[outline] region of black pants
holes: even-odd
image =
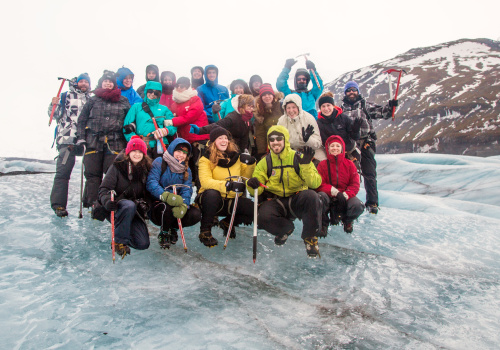
[[[160,226],[162,231],[167,231],[171,228],[178,228],[178,224],[177,220],[173,215],[172,211],[172,207],[167,204],[163,202],[158,202],[152,207],[150,219],[155,225]],[[193,226],[201,220],[201,213],[199,209],[195,207],[190,206],[185,215],[181,220],[182,226],[185,227]]]
[[[87,152],[84,157],[84,166],[85,168],[84,173],[86,180],[83,198],[83,206],[87,208],[92,206],[93,202],[98,199],[98,190],[104,175],[112,164],[117,155],[107,151],[98,151],[100,152],[89,153]]]
[[[263,229],[274,235],[290,234],[294,229],[293,219],[297,218],[303,221],[303,228],[301,238],[303,239],[316,236],[321,222],[321,216],[322,204],[318,195],[314,190],[304,190],[290,197],[273,199],[265,201],[261,204],[258,213],[258,228]]]
[[[234,207],[234,203],[235,199],[223,199],[219,191],[210,189],[203,192],[199,200],[202,215],[201,222],[201,230],[210,230],[213,224],[215,216],[225,216],[225,221],[230,222],[232,211]],[[250,225],[253,221],[253,201],[247,198],[239,197],[234,220],[233,226],[236,227],[241,224]]]
[[[361,148],[361,159],[360,163],[361,167],[362,175],[364,179],[364,185],[366,192],[366,205],[374,204],[378,205],[377,177],[376,168],[377,164],[375,159],[376,147],[374,141],[366,141]]]
[[[207,142],[206,140],[202,140],[192,143],[191,146],[192,151],[189,158],[188,165],[191,170],[192,176],[192,180],[197,188],[199,189],[201,186],[199,178],[198,167],[198,163],[200,158],[203,152],[199,149],[204,149]]]
[[[120,200],[117,204],[118,208],[115,214],[115,243],[119,243],[124,244],[135,249],[142,250],[148,249],[150,244],[149,235],[146,223],[144,221],[136,212],[136,204],[130,200]],[[106,218],[110,221],[110,215]]]
[[[346,222],[351,222],[355,220],[363,213],[364,209],[364,204],[355,196],[347,200],[347,206],[341,212],[335,204],[334,199],[329,196],[323,192],[318,192],[323,205],[322,212],[322,226],[329,226],[331,219],[331,215],[336,214],[340,215],[341,219]]]
[[[59,207],[67,207],[68,194],[69,182],[72,171],[75,164],[75,154],[66,147],[61,147],[59,151],[59,155],[57,159],[56,166],[56,172],[53,183],[52,191],[50,196],[51,206],[54,210]],[[65,162],[64,160],[67,150],[69,153]]]

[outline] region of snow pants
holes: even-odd
[[[366,205],[374,204],[378,205],[377,175],[376,170],[376,166],[377,166],[375,158],[376,148],[374,141],[366,141],[362,144],[361,151],[361,158],[360,162],[361,170],[364,181],[364,185],[366,192]]]
[[[280,197],[264,201],[260,206],[258,213],[258,228],[265,230],[273,235],[291,234],[295,228],[293,223],[293,219],[297,218],[303,221],[303,228],[301,238],[303,239],[316,236],[321,223],[322,203],[317,193],[312,190],[305,190],[288,197]]]
[[[172,211],[172,207],[167,204],[163,202],[157,202],[153,207],[151,211],[151,220],[155,225],[160,226],[162,231],[167,231],[171,228],[178,228],[178,224],[177,220],[173,215]],[[181,220],[182,226],[185,227],[193,226],[201,220],[201,213],[199,209],[195,207],[190,206],[185,215]]]
[[[339,210],[335,204],[334,198],[330,197],[324,192],[318,192],[323,206],[322,211],[322,226],[329,226],[331,220],[335,214],[340,215],[341,219],[347,222],[351,222],[357,219],[363,212],[365,207],[363,203],[355,196],[347,200],[347,206],[344,211],[339,212]]]
[[[112,164],[117,155],[112,153],[108,150],[103,151],[90,151],[85,154],[84,159],[84,166],[85,168],[84,173],[86,180],[83,198],[83,207],[89,208],[98,198],[98,190],[101,184],[104,175]]]
[[[115,214],[115,243],[121,243],[138,250],[144,250],[148,248],[150,244],[148,229],[146,224],[139,214],[136,213],[136,205],[133,201],[124,199],[119,201],[117,204],[118,208]],[[106,218],[110,221],[110,215]]]
[[[56,173],[54,178],[53,185],[50,197],[51,205],[52,209],[54,210],[59,207],[67,208],[68,194],[69,182],[72,171],[75,164],[75,154],[66,147],[62,146],[59,151],[59,156],[57,157],[56,168]],[[66,159],[66,152],[70,152],[69,153]]]

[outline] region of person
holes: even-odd
[[[203,76],[204,74],[204,69],[200,66],[196,66],[191,69],[191,84],[193,89],[196,90],[197,88],[205,83]]]
[[[283,125],[289,132],[289,142],[292,149],[301,151],[306,146],[308,146],[315,150],[315,164],[318,164],[322,160],[326,159],[326,154],[323,148],[319,129],[315,118],[307,112],[303,110],[300,96],[296,94],[290,94],[283,99],[284,113],[279,119],[277,125]]]
[[[361,118],[362,122],[360,129],[360,139],[357,141],[358,147],[361,151],[361,158],[360,163],[361,171],[364,181],[364,185],[366,192],[366,209],[372,214],[377,214],[379,207],[376,173],[376,159],[375,161],[376,146],[375,142],[377,138],[372,122],[373,119],[389,119],[392,115],[392,109],[398,105],[398,100],[391,99],[384,107],[366,101],[360,94],[358,84],[354,81],[349,81],[344,88],[344,95],[342,106],[343,114],[354,120]]]
[[[214,121],[212,113],[212,105],[217,101],[221,101],[229,98],[229,94],[228,90],[225,86],[218,84],[218,78],[219,72],[218,68],[214,65],[207,65],[205,68],[205,79],[206,83],[202,85],[197,88],[198,94],[203,103],[205,112],[207,116],[209,123],[213,123]]]
[[[181,219],[182,226],[187,227],[192,226],[200,221],[201,217],[201,213],[199,209],[191,205],[191,198],[193,193],[192,182],[192,175],[188,165],[188,161],[191,151],[191,147],[188,141],[181,138],[176,138],[168,147],[167,152],[164,152],[162,158],[158,157],[154,161],[146,183],[146,188],[156,200],[153,204],[150,214],[151,221],[156,225],[160,227],[160,232],[158,236],[158,242],[161,248],[165,249],[170,247],[171,244],[176,244],[178,237],[177,231],[178,225],[177,219]],[[172,187],[166,189],[166,187],[179,184],[184,185],[189,187],[179,186],[175,195]]]
[[[125,67],[117,69],[117,76],[116,80],[117,84],[121,91],[122,96],[124,96],[128,99],[131,106],[136,103],[143,102],[141,96],[137,93],[133,87],[134,74],[131,70]]]
[[[341,136],[337,135],[332,135],[327,140],[324,147],[327,151],[327,159],[320,162],[318,166],[318,172],[321,176],[322,182],[317,191],[323,203],[322,226],[320,237],[326,237],[329,224],[337,226],[341,220],[345,233],[353,233],[353,221],[357,219],[364,211],[364,205],[356,196],[359,190],[360,184],[359,174],[356,167],[353,162],[345,157],[345,145]]]
[[[152,81],[148,81],[146,85],[146,95],[143,102],[134,104],[128,112],[124,121],[124,134],[127,142],[135,135],[139,135],[147,146],[147,154],[154,160],[163,153],[163,148],[159,141],[161,138],[165,145],[170,144],[166,136],[173,136],[177,133],[177,128],[173,126],[164,127],[164,121],[172,119],[174,114],[165,106],[159,104],[160,98],[162,91],[162,85],[158,82]],[[154,116],[158,128],[157,130],[150,114]]]
[[[88,73],[82,73],[77,78],[75,83],[69,82],[69,91],[62,94],[60,99],[58,96],[53,98],[48,111],[49,117],[55,104],[56,108],[54,114],[54,118],[57,122],[57,127],[56,142],[58,153],[56,165],[56,172],[50,197],[51,207],[59,218],[68,216],[67,206],[69,182],[72,171],[75,164],[76,155],[82,155],[83,147],[76,147],[76,131],[77,121],[84,105],[90,97],[90,78]]]
[[[172,99],[174,89],[176,84],[176,77],[174,73],[170,71],[165,71],[161,73],[162,94],[160,100],[160,104],[169,108],[169,110],[173,102],[173,97]]]
[[[284,97],[282,92],[275,92],[270,84],[266,83],[261,85],[260,89],[260,93],[256,100],[255,105],[256,105],[254,115],[254,134],[257,151],[256,158],[259,159],[267,153],[267,133],[270,127],[277,124],[278,120],[284,113],[280,100]]]
[[[159,81],[159,71],[158,66],[154,65],[155,64],[151,64],[146,67],[146,83],[150,81],[160,82]],[[145,92],[146,84],[140,86],[137,90],[137,92],[143,100],[145,97]]]
[[[263,82],[262,78],[258,75],[252,75],[249,81],[249,85],[251,93],[254,97],[255,98],[257,98],[259,96],[260,92],[260,88],[263,83]]]
[[[108,212],[115,212],[114,217],[115,247],[117,254],[123,258],[130,253],[130,247],[139,250],[146,250],[150,245],[148,229],[145,221],[151,200],[146,189],[146,182],[151,166],[151,160],[147,155],[147,146],[137,134],[131,138],[127,145],[126,149],[119,154],[106,174],[99,188],[99,201]],[[111,199],[111,191],[116,192],[114,200]],[[110,220],[109,213],[106,218]]]
[[[211,247],[217,245],[218,241],[212,235],[211,229],[217,215],[226,216],[219,223],[226,237],[228,233],[232,211],[236,210],[232,229],[229,233],[231,238],[236,238],[235,228],[241,224],[250,225],[253,221],[253,202],[249,199],[242,196],[245,191],[245,182],[227,178],[231,176],[237,176],[250,177],[255,167],[255,159],[247,154],[240,154],[235,144],[230,140],[228,130],[217,126],[210,133],[210,142],[199,162],[199,173],[201,185],[197,198],[197,202],[201,209],[202,216],[200,226],[199,240],[206,246]],[[235,210],[235,196],[240,196]]]
[[[83,197],[83,206],[87,208],[91,206],[98,197],[98,191],[103,176],[113,162],[117,154],[126,147],[127,143],[123,133],[123,123],[126,115],[130,108],[129,102],[127,98],[121,95],[121,91],[117,86],[115,72],[105,70],[102,77],[99,80],[97,89],[94,91],[95,96],[91,97],[83,107],[77,122],[77,146],[86,145],[86,152],[83,160],[86,182]]]
[[[252,178],[247,181],[250,195],[254,195],[256,189],[258,189],[259,200],[263,200],[258,211],[258,228],[266,231],[275,236],[275,245],[283,245],[294,230],[293,220],[297,218],[303,221],[303,228],[301,237],[304,241],[308,257],[319,257],[318,234],[321,217],[322,204],[317,193],[313,190],[321,186],[321,178],[312,162],[314,150],[306,145],[301,157],[290,147],[289,134],[285,127],[278,125],[270,128],[268,134],[268,138],[270,153],[264,158],[259,161],[254,171]],[[267,185],[266,189],[260,185]]]
[[[302,109],[310,114],[315,118],[317,114],[316,107],[316,102],[323,90],[323,82],[316,70],[315,64],[311,60],[306,60],[306,66],[307,70],[302,68],[297,69],[294,80],[294,84],[295,90],[291,90],[288,85],[288,81],[291,68],[297,61],[291,58],[286,60],[285,66],[277,79],[276,88],[277,86],[278,91],[283,92],[286,98],[290,94],[296,94],[301,97]],[[312,89],[308,91],[307,87],[314,73],[318,81],[317,83],[315,78],[312,82]]]
[[[220,103],[214,103],[212,107],[212,115],[215,122],[226,117],[227,115],[235,110],[234,105],[235,103],[237,107],[237,102],[234,101],[235,97],[239,95],[246,94],[251,94],[250,90],[247,83],[241,79],[237,79],[232,82],[230,86],[231,97],[225,100]]]

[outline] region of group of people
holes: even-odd
[[[146,85],[133,89],[134,73],[124,66],[115,72],[105,70],[93,92],[89,75],[83,72],[70,85],[70,91],[53,98],[49,110],[56,109],[55,117],[58,122],[56,140],[59,153],[50,203],[57,216],[67,217],[68,183],[77,156],[83,156],[84,174],[86,179],[82,206],[91,209],[93,218],[109,220],[113,211],[117,252],[123,257],[130,253],[130,248],[147,249],[150,243],[146,219],[161,227],[157,240],[163,249],[178,242],[178,228],[200,224],[199,241],[209,248],[218,245],[218,240],[212,235],[212,228],[217,225],[231,238],[236,238],[235,226],[252,224],[254,220],[253,201],[246,196],[258,194],[259,205],[257,227],[275,235],[275,245],[283,245],[294,231],[293,221],[297,218],[303,221],[302,237],[309,257],[319,257],[318,237],[326,237],[329,226],[342,224],[346,233],[353,233],[353,223],[365,209],[375,215],[378,211],[378,196],[376,179],[375,144],[376,138],[371,119],[389,118],[398,101],[390,100],[385,107],[368,102],[361,96],[358,85],[352,81],[346,84],[341,106],[336,106],[331,92],[322,93],[323,84],[313,62],[306,60],[306,69],[297,69],[294,79],[294,91],[288,87],[289,74],[296,60],[288,59],[276,82],[277,92],[257,75],[251,77],[248,84],[241,78],[230,83],[230,91],[218,82],[218,68],[213,65],[192,67],[190,77],[177,78],[172,71],[159,72],[157,65],[146,66]],[[356,197],[360,186],[360,172],[363,177],[367,196],[365,204]],[[197,191],[193,202],[194,186]]]

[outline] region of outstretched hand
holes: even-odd
[[[193,134],[199,134],[200,128],[195,124],[190,124],[190,130],[189,132]]]
[[[394,99],[390,100],[389,99],[388,105],[390,105],[388,106],[392,108],[393,107],[397,107],[398,105],[398,100]]]
[[[307,128],[302,127],[302,133],[303,141],[306,143],[309,139],[312,134],[314,134],[314,129],[313,125],[309,124],[307,127]]]
[[[299,157],[298,161],[300,165],[301,164],[309,164],[312,160],[313,159],[315,154],[315,150],[308,146],[306,146],[303,151],[302,153],[302,157]]]
[[[308,60],[306,62],[306,68],[309,70],[316,70],[315,65],[312,61]]]
[[[291,69],[291,67],[298,61],[292,58],[289,59],[287,59],[285,63],[285,67]]]

